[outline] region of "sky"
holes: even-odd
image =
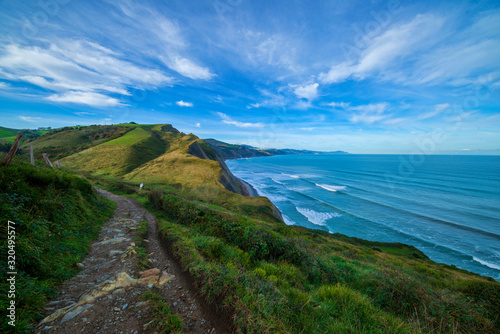
[[[0,0],[0,127],[29,128],[134,122],[145,124],[172,124],[181,131],[228,142],[266,148],[288,148],[378,154],[500,154],[500,3],[496,1],[446,1],[228,0],[102,1],[86,0]]]

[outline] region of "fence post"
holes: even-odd
[[[35,166],[34,156],[33,149],[33,142],[31,142],[30,145],[30,161],[33,166]]]
[[[42,156],[45,162],[45,163],[49,164],[52,168],[54,168],[53,164],[50,161],[47,154],[45,153],[43,153]]]
[[[20,142],[23,136],[22,134],[18,134],[5,159],[2,165],[2,166],[6,167],[9,165],[13,158],[15,154],[18,149]]]

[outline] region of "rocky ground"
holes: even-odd
[[[114,216],[106,222],[98,239],[93,244],[90,252],[83,262],[78,265],[82,268],[78,275],[67,281],[60,288],[58,297],[48,303],[44,312],[45,317],[33,332],[38,333],[152,333],[159,331],[150,320],[150,301],[141,298],[149,289],[160,293],[175,313],[181,317],[185,325],[184,333],[228,333],[231,329],[196,295],[196,290],[190,282],[189,277],[179,268],[174,259],[161,245],[157,236],[156,218],[148,212],[134,199],[118,196],[98,188],[99,193],[116,202],[117,206]],[[138,271],[136,248],[137,227],[142,220],[148,221],[148,236],[145,240],[148,250],[152,270]]]

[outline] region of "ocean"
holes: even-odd
[[[231,160],[225,162],[235,175],[251,184],[260,195],[268,197],[281,211],[286,224],[303,226],[375,241],[400,242],[415,246],[436,262],[448,264],[500,280],[500,156],[450,156],[346,155],[323,154],[319,155],[290,155]]]

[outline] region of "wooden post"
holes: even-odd
[[[49,164],[52,168],[54,168],[53,164],[50,161],[47,154],[45,153],[43,153],[42,156],[45,162],[45,163]]]
[[[31,142],[30,145],[30,161],[33,166],[35,166],[34,156],[33,149],[33,142]]]
[[[13,158],[18,148],[23,135],[19,134],[16,137],[16,138],[3,163],[2,166],[6,167],[9,165]]]

